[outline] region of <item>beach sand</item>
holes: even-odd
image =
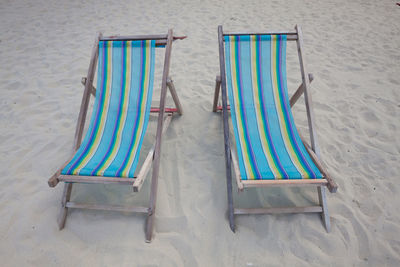
[[[0,266],[283,266],[400,266],[400,183],[399,178],[400,128],[400,29],[399,24],[400,8],[392,1],[355,0],[319,1],[278,0],[272,1],[102,1],[14,1],[0,2]],[[329,171],[339,185],[338,193],[327,195],[333,231],[326,233],[319,214],[236,216],[237,233],[233,234],[228,227],[222,121],[220,114],[211,113],[215,76],[219,72],[217,30],[219,23],[228,31],[247,31],[292,30],[296,23],[302,26],[304,35],[304,53],[308,69],[315,77],[311,88],[322,157]],[[175,35],[189,35],[186,40],[174,42],[172,54],[171,73],[184,109],[184,115],[173,121],[163,140],[154,241],[145,244],[144,230],[145,216],[125,213],[81,210],[70,210],[65,229],[59,232],[56,220],[60,207],[62,184],[51,190],[46,181],[71,154],[74,135],[83,89],[80,78],[86,75],[93,43],[98,30],[106,34],[163,34],[173,27]],[[254,189],[234,195],[236,206],[306,205],[317,201],[316,190],[311,188],[274,189]],[[74,185],[72,200],[95,203],[128,204],[146,203],[150,181],[148,177],[140,194],[133,194],[130,187],[106,185]],[[288,83],[291,94],[301,81],[295,43],[288,43]],[[302,97],[293,110],[300,133],[306,134],[308,124]],[[158,54],[154,101],[159,95],[163,49]],[[148,149],[154,139],[156,118],[152,117],[143,148]]]

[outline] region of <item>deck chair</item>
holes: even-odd
[[[321,163],[317,139],[310,89],[312,75],[308,75],[304,63],[302,33],[299,26],[295,26],[296,32],[236,33],[224,33],[220,25],[218,31],[219,44],[220,76],[217,75],[213,106],[214,113],[222,110],[224,134],[228,205],[228,216],[231,230],[235,232],[234,215],[245,214],[298,213],[311,212],[320,213],[328,233],[330,230],[330,223],[326,199],[326,187],[332,192],[336,192],[337,186]],[[240,208],[234,208],[232,194],[232,177],[231,168],[232,164],[235,173],[237,185],[239,192],[251,187],[290,186],[314,186],[318,187],[319,205],[302,207]],[[286,41],[296,41],[302,78],[302,83],[289,101],[286,78]],[[304,92],[311,142],[311,146],[301,137],[296,128],[290,109]],[[229,110],[236,144],[236,153],[231,147],[230,137]],[[222,88],[222,106],[218,105],[220,88]]]
[[[112,210],[141,213],[147,214],[146,233],[146,241],[151,242],[155,212],[161,148],[162,133],[165,132],[174,114],[182,115],[182,108],[175,90],[173,82],[169,76],[170,57],[173,40],[186,38],[184,37],[174,37],[171,29],[167,35],[119,36],[103,37],[101,33],[96,38],[92,53],[87,77],[82,79],[85,88],[77,124],[74,143],[74,152],[72,156],[48,181],[49,187],[54,187],[60,182],[65,182],[61,205],[61,210],[58,222],[60,230],[64,228],[67,214],[69,208],[104,210]],[[72,187],[74,183],[89,183],[130,185],[135,193],[139,191],[151,167],[153,166],[149,207],[130,207],[77,203],[70,201]],[[139,171],[135,174],[142,143],[146,130],[150,113],[158,113],[158,120],[155,144],[148,153]],[[151,108],[155,62],[155,51],[156,47],[165,47],[164,67],[162,76],[161,93],[159,107]],[[95,98],[91,121],[83,142],[81,142],[91,93]],[[171,93],[176,108],[165,108],[167,87]],[[94,75],[98,59],[97,90],[93,85]]]

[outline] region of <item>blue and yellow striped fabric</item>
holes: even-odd
[[[66,175],[99,176],[118,177],[133,177],[137,165],[143,138],[148,124],[153,88],[155,45],[155,40],[144,40],[140,41],[99,41],[99,59],[97,79],[97,91],[91,121],[85,137],[80,147],[72,159],[60,173]]]
[[[233,127],[236,141],[240,171],[242,180],[261,179],[295,179],[322,178],[321,173],[315,165],[303,145],[295,126],[289,103],[286,80],[286,36],[280,35],[243,35],[241,36],[225,36],[225,49],[226,75]]]

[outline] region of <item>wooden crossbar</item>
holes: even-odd
[[[326,179],[279,179],[267,180],[263,180],[259,179],[261,180],[241,180],[241,184],[242,183],[244,187],[263,187],[284,186],[323,186],[328,184],[326,183],[328,183]]]
[[[290,107],[293,107],[294,105],[304,92],[304,84],[302,83],[291,97],[290,100]],[[314,78],[313,74],[309,73],[308,76],[309,76],[310,84],[314,79]]]
[[[227,32],[223,33],[223,36],[233,36],[252,35],[285,35],[288,37],[286,37],[288,41],[296,41],[298,38],[297,32],[289,31],[276,31],[272,32]]]
[[[144,213],[148,213],[149,208],[147,207],[143,207],[133,206],[129,207],[114,205],[107,205],[93,204],[81,203],[71,202],[67,202],[66,205],[67,208],[82,209],[102,210],[115,211],[127,212]]]
[[[180,111],[176,108],[165,108],[164,111],[166,113],[176,113]],[[153,113],[158,113],[160,112],[160,108],[156,107],[151,107],[150,112]]]
[[[70,175],[59,175],[58,180],[62,182],[73,183],[91,183],[112,184],[125,184],[129,185],[134,183],[134,178],[124,178],[114,177],[94,176],[90,176]]]
[[[133,190],[134,192],[138,192],[141,188],[146,177],[151,167],[154,155],[155,144],[154,144],[148,153],[147,157],[143,163],[141,168],[133,184]],[[172,115],[168,114],[170,115],[167,115],[164,121],[163,129],[162,134],[166,133],[165,132],[168,128],[172,119]]]
[[[321,213],[322,211],[322,207],[320,206],[308,206],[304,207],[281,207],[259,208],[235,208],[234,210],[234,214],[236,215],[257,214],[277,214],[298,213]]]
[[[166,45],[167,38],[168,40],[168,35],[164,34],[165,35],[139,35],[119,36],[118,35],[112,36],[108,36],[102,37],[101,36],[100,41],[121,41],[140,40],[164,40]],[[187,36],[172,36],[173,40],[181,40],[187,38]]]

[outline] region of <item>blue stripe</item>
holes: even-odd
[[[102,101],[106,90],[110,90],[110,97],[109,110],[106,121],[102,138],[98,148],[94,155],[78,174],[81,175],[93,175],[99,167],[102,161],[110,151],[110,146],[114,139],[116,122],[122,113],[121,108],[121,101],[123,72],[122,67],[123,54],[122,50],[125,42],[119,41],[114,41],[112,49],[112,63],[113,61],[111,88],[106,88],[105,80],[103,79],[105,71],[105,54],[106,42],[99,42],[99,56],[97,89],[98,88],[91,120],[87,133],[82,144],[69,164],[62,170],[62,174],[68,174],[68,170],[74,167],[85,154],[94,138],[92,135],[99,123],[97,114],[102,107]],[[145,112],[141,112],[141,116],[144,116],[143,130],[140,134],[140,138],[137,152],[134,156],[135,159],[128,174],[128,177],[133,177],[138,162],[140,150],[147,127],[149,117],[153,88],[155,57],[155,41],[151,41],[151,48],[146,52],[151,54],[150,67],[149,86],[140,91],[141,66],[141,62],[140,58],[143,50],[143,45],[142,41],[133,41],[131,52],[131,84],[128,102],[128,111],[125,124],[123,125],[121,143],[114,159],[104,173],[103,176],[113,177],[118,176],[118,171],[123,164],[124,156],[128,154],[130,149],[129,144],[136,125],[135,121],[138,121],[137,103],[140,98],[139,93],[144,90],[148,90],[144,108]]]
[[[236,54],[238,64],[238,78],[240,82],[238,94],[242,104],[240,108],[244,114],[245,129],[243,129],[245,135],[245,139],[249,144],[251,161],[255,162],[257,173],[257,177],[247,177],[244,162],[244,155],[239,142],[239,134],[238,127],[242,126],[237,124],[237,117],[238,113],[235,109],[232,83],[233,79],[231,71],[231,60],[230,41],[229,37],[225,37],[225,46],[226,74],[228,94],[231,105],[231,111],[232,121],[237,147],[240,172],[243,180],[259,178],[266,179],[275,179],[264,153],[261,143],[256,117],[251,72],[251,55],[249,43],[250,36],[240,36],[235,39],[238,44],[238,50]],[[271,40],[270,36],[258,36],[260,54],[258,60],[260,71],[261,101],[260,105],[262,114],[267,128],[266,137],[270,139],[274,149],[270,152],[278,159],[277,163],[284,176],[279,178],[300,179],[301,175],[292,161],[286,149],[281,130],[273,94],[273,89],[271,75]],[[313,162],[302,144],[293,120],[293,116],[288,104],[288,97],[286,79],[286,38],[285,36],[280,40],[279,59],[279,76],[278,83],[282,100],[284,104],[284,114],[289,123],[289,135],[293,142],[294,146],[293,148],[300,157],[310,174],[310,178],[322,178],[321,174]]]

